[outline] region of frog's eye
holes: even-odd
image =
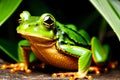
[[[43,26],[44,24],[46,28],[47,27],[49,29],[53,27],[55,21],[53,17],[49,15],[47,15],[44,17]]]

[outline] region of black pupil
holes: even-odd
[[[44,22],[48,24],[52,24],[54,21],[48,16],[46,16],[46,18]]]

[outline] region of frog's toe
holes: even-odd
[[[85,78],[86,79],[92,80],[92,76],[86,76],[88,75],[82,76],[80,75],[83,75],[78,73],[80,72],[67,72],[65,73],[54,73],[53,72],[52,77],[58,77],[62,78],[66,77],[70,77],[69,80],[81,79]]]
[[[117,67],[118,63],[118,61],[110,61],[108,65],[108,68],[113,69],[115,69]]]
[[[95,72],[97,74],[95,75],[100,75],[100,68],[99,68],[95,66],[91,66],[89,69],[89,72]]]
[[[101,68],[96,66],[92,66],[89,68],[89,72],[95,72],[96,75],[100,75],[102,71],[103,72],[107,72],[108,70],[108,68]]]
[[[1,66],[1,69],[10,69],[11,74],[12,73],[18,71],[25,71],[26,73],[30,73],[32,71],[26,67],[28,66],[23,63],[15,63],[17,64],[13,64],[7,65],[5,64]]]

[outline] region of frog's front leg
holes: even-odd
[[[67,55],[71,55],[72,57],[72,55],[78,57],[78,72],[74,72],[62,73],[54,73],[53,76],[73,76],[72,79],[81,78],[91,78],[91,76],[87,76],[88,71],[91,63],[92,58],[92,54],[91,51],[85,48],[77,46],[63,45],[59,45],[59,46],[63,51],[67,52]]]
[[[21,40],[18,44],[18,52],[19,62],[15,64],[5,65],[7,64],[3,65],[2,64],[2,69],[5,69],[10,68],[11,69],[10,72],[13,72],[21,70],[21,71],[25,71],[26,73],[30,73],[31,71],[32,70],[28,69],[29,63],[29,57],[31,49],[30,48],[30,43],[29,45],[28,41],[24,40]]]

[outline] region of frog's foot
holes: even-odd
[[[115,69],[117,67],[118,63],[118,61],[110,61],[108,65],[108,68],[113,69]]]
[[[90,72],[95,72],[96,75],[100,75],[102,71],[103,72],[107,72],[108,70],[108,68],[102,68],[95,66],[90,66],[89,71]]]
[[[85,78],[86,79],[92,80],[92,76],[87,76],[86,74],[83,78],[83,75],[81,73],[77,72],[68,72],[64,73],[54,73],[53,72],[52,77],[58,77],[62,78],[66,77],[70,77],[69,80],[81,79]]]
[[[1,66],[1,69],[10,69],[11,74],[12,73],[18,71],[25,71],[26,73],[30,73],[31,71],[32,70],[28,69],[28,66],[23,63],[15,63],[17,64],[13,64],[7,65],[5,64]]]

